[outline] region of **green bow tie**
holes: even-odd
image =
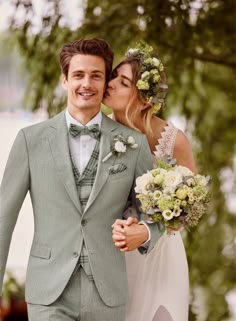
[[[97,124],[96,124],[89,126],[78,126],[74,124],[70,124],[69,131],[69,132],[72,137],[76,137],[80,135],[89,135],[94,138],[98,140],[100,135],[99,125]]]

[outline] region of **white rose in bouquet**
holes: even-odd
[[[188,168],[184,166],[180,165],[176,165],[176,168],[179,173],[183,176],[194,176],[194,173]]]
[[[151,173],[150,172],[146,172],[148,173],[144,174],[136,179],[136,183],[135,192],[139,194],[144,194],[145,196],[148,192],[148,189],[147,189],[149,185],[153,182],[153,177]]]
[[[164,185],[165,187],[176,188],[177,185],[181,183],[182,183],[182,175],[178,172],[174,171],[171,171],[167,172],[164,178]]]
[[[207,178],[205,176],[197,174],[195,177],[195,180],[198,185],[203,186],[207,186],[208,182]]]

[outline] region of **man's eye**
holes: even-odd
[[[101,78],[101,75],[97,74],[96,75],[95,73],[94,78],[99,79]]]
[[[74,74],[74,77],[77,78],[81,78],[82,76],[82,74]]]

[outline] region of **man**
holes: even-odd
[[[127,298],[127,285],[124,255],[111,241],[111,227],[115,220],[121,218],[135,179],[152,166],[149,148],[145,136],[111,120],[100,113],[100,106],[112,66],[113,54],[110,47],[104,40],[94,39],[86,39],[64,45],[60,53],[60,62],[63,75],[62,85],[67,92],[67,109],[52,119],[24,129],[20,131],[15,141],[8,160],[2,183],[0,197],[0,279],[2,283],[11,237],[18,214],[27,192],[30,192],[34,214],[35,229],[26,278],[26,300],[28,304],[29,320],[58,321],[80,320],[99,321],[122,321],[125,317],[125,305]],[[145,225],[133,225],[138,235],[137,247],[147,240],[148,233]],[[127,147],[126,152],[119,151],[123,145],[119,137],[126,137],[132,136],[138,146],[134,149]],[[148,251],[152,248],[161,233],[156,227],[150,226],[151,230],[156,229],[150,241]],[[115,146],[116,138],[120,144]]]

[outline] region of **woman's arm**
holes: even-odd
[[[178,165],[180,165],[188,167],[192,172],[197,173],[197,171],[193,157],[191,146],[188,139],[185,135],[181,130],[178,130],[174,147],[173,154],[173,158],[175,158],[177,162]]]

